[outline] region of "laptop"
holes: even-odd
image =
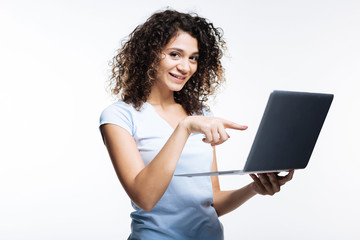
[[[235,170],[211,172],[190,173],[177,174],[173,176],[184,176],[188,177],[203,176],[244,174],[288,171],[294,169],[303,169],[307,166],[324,122],[333,99],[333,94],[301,92],[285,91],[275,90],[270,95],[265,110],[243,170]]]

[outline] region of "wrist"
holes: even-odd
[[[247,185],[249,193],[255,196],[256,195],[259,193],[255,190],[254,186],[255,182],[250,183],[248,186]]]
[[[187,117],[185,118],[179,122],[178,126],[176,127],[179,128],[181,130],[186,132],[188,136],[189,134],[190,136],[191,132],[189,128],[189,117]]]
[[[189,117],[187,117],[180,121],[179,125],[178,123],[178,128],[179,128],[187,132],[188,136],[189,134],[190,136],[191,132],[189,128]]]

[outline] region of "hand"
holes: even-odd
[[[251,185],[252,189],[257,193],[263,195],[271,195],[271,196],[280,191],[280,187],[292,179],[295,170],[291,170],[286,176],[278,176],[278,173],[262,173],[257,176],[254,174],[250,174],[250,176],[254,181]]]
[[[204,142],[209,143],[213,146],[221,144],[227,140],[230,136],[228,134],[225,130],[227,128],[239,130],[246,130],[248,126],[244,126],[224,119],[214,117],[196,116],[189,116],[183,120],[183,123],[189,133],[201,133],[205,134]]]

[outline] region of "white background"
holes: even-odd
[[[126,239],[130,230],[130,201],[118,181],[98,131],[98,121],[101,110],[114,101],[105,90],[110,69],[108,65],[122,39],[154,12],[168,6],[184,12],[194,11],[223,28],[228,46],[227,56],[224,61],[228,83],[211,104],[214,114],[250,126],[246,132],[230,132],[231,140],[218,147],[219,170],[242,168],[264,109],[269,93],[274,89],[334,93],[335,98],[307,168],[296,172],[293,181],[284,186],[281,192],[272,197],[257,196],[233,212],[221,218],[227,239],[360,239],[359,216],[359,155],[360,117],[359,111],[360,49],[360,2],[355,0],[323,1],[310,0],[300,1],[216,1],[202,0],[164,1],[109,1],[2,1],[0,3],[0,178],[0,239],[8,240],[19,239]],[[223,190],[237,188],[251,182],[249,176],[225,176],[220,178]]]

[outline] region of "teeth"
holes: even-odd
[[[170,73],[173,77],[184,80],[186,78],[184,77],[177,76],[171,73]]]

